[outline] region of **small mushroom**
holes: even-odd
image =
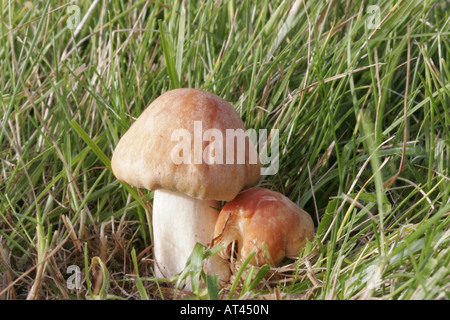
[[[139,188],[154,190],[152,216],[155,268],[156,276],[169,278],[183,270],[188,258],[197,242],[207,246],[212,242],[214,228],[220,208],[220,201],[230,201],[243,189],[251,186],[259,180],[261,164],[256,157],[252,163],[250,156],[256,154],[256,149],[245,132],[244,123],[232,106],[223,99],[211,93],[196,89],[182,88],[166,92],[151,103],[122,137],[114,151],[111,162],[113,172],[119,180]],[[245,134],[246,148],[233,147],[233,156],[226,153],[230,150],[224,146],[225,136],[234,130],[239,130]],[[220,274],[220,278],[227,277],[220,259],[213,258],[208,261],[209,273]],[[188,281],[185,290],[191,289]],[[244,151],[244,157],[239,161],[238,157],[242,155]]]
[[[214,234],[216,243],[220,243],[226,249],[220,253],[221,257],[228,260],[234,254],[230,252],[233,242],[237,242],[237,257],[238,261],[245,259],[254,251],[255,255],[249,263],[256,266],[267,264],[273,267],[279,266],[287,256],[292,258],[298,256],[300,249],[304,247],[307,239],[312,240],[314,235],[314,224],[309,214],[300,208],[285,196],[278,192],[259,187],[255,187],[243,191],[234,199],[224,205],[217,220]]]

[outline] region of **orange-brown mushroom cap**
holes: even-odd
[[[112,170],[118,179],[134,186],[151,190],[164,189],[186,194],[194,198],[212,200],[221,200],[228,201],[234,198],[243,188],[251,186],[259,180],[261,164],[257,158],[253,164],[250,160],[250,151],[256,154],[255,147],[246,135],[246,142],[247,146],[244,163],[238,163],[236,148],[234,162],[226,161],[226,151],[224,146],[223,159],[214,164],[202,163],[175,163],[172,158],[173,153],[178,147],[180,142],[173,139],[172,134],[178,130],[183,130],[188,133],[192,140],[189,146],[191,155],[195,155],[195,122],[201,123],[202,129],[201,134],[210,129],[216,129],[223,134],[224,141],[228,130],[240,130],[245,134],[244,123],[232,105],[223,99],[211,93],[201,90],[189,88],[181,88],[166,92],[151,103],[123,136],[120,140],[114,151],[111,162]],[[211,141],[200,141],[202,152]]]
[[[220,213],[215,228],[215,242],[220,244],[229,250],[229,246],[233,241],[237,241],[238,249],[238,259],[244,259],[254,250],[255,255],[250,263],[257,266],[268,264],[273,267],[278,266],[285,257],[295,257],[306,243],[306,239],[312,240],[314,235],[314,224],[309,214],[300,208],[285,196],[278,192],[263,188],[255,187],[243,191],[233,200],[225,204]],[[221,254],[227,257],[228,251]]]

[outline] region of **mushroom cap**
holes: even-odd
[[[261,165],[258,159],[255,147],[245,133],[244,123],[232,105],[221,98],[211,93],[196,89],[183,88],[169,91],[160,96],[151,103],[121,138],[113,153],[111,164],[114,175],[120,180],[136,187],[152,190],[163,189],[183,193],[195,198],[209,200],[228,201],[234,198],[243,188],[251,186],[260,179],[260,171]],[[234,160],[229,162],[226,157],[226,129],[239,130],[245,134],[245,151],[238,149],[238,143],[234,139]],[[215,141],[215,137],[204,140],[204,132],[210,129],[215,129],[223,135],[222,143],[223,157],[219,159],[220,153],[214,147],[206,148]],[[184,158],[186,149],[190,151],[190,161],[174,162],[174,152]],[[186,142],[186,136],[173,137],[174,132],[188,133],[190,140]],[[238,152],[245,152],[245,163],[238,162]],[[202,157],[200,162],[194,158],[199,149]],[[201,137],[195,126],[196,121],[201,126]],[[254,152],[256,160],[251,161],[250,152]],[[209,163],[205,162],[203,152],[206,152]],[[189,148],[179,147],[186,144]]]
[[[257,266],[268,264],[273,267],[278,266],[285,257],[295,257],[306,243],[306,239],[312,240],[314,235],[314,224],[309,214],[300,208],[285,196],[278,192],[259,187],[255,187],[243,191],[233,200],[225,204],[220,213],[215,226],[215,243],[220,243],[227,251],[221,253],[224,258],[228,258],[228,248],[233,241],[237,241],[238,248],[237,259],[244,259],[249,256],[251,252],[255,250],[255,255],[250,263]]]

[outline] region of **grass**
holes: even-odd
[[[207,291],[199,290],[191,299],[269,299],[449,299],[450,285],[450,68],[450,19],[449,2],[425,0],[333,1],[253,1],[249,0],[197,1],[93,1],[89,2],[25,1],[1,1],[0,19],[0,299],[169,299],[186,297],[163,282],[153,281],[151,214],[152,193],[119,183],[109,168],[109,160],[118,140],[151,101],[167,90],[178,87],[196,87],[215,93],[232,103],[249,129],[279,129],[280,167],[277,174],[264,177],[259,185],[278,190],[311,214],[316,226],[316,238],[296,259],[277,269],[256,268],[244,265],[229,288],[218,289],[213,278],[204,276],[197,262],[210,252],[199,246],[193,253],[189,274],[206,279]],[[81,289],[68,289],[69,266],[78,266],[81,276]],[[74,12],[69,10],[70,3],[80,7],[80,24],[74,24]],[[369,12],[369,5],[379,9]]]

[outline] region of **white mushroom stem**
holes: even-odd
[[[158,190],[154,191],[152,222],[153,226],[155,273],[157,277],[168,278],[182,271],[185,267],[187,261],[196,243],[198,242],[204,245],[209,245],[213,238],[214,230],[218,214],[219,203],[216,201],[195,199],[181,193],[164,190]],[[207,273],[212,274],[218,274],[221,281],[227,281],[229,276],[229,270],[224,261],[215,255],[207,261]],[[188,281],[184,289],[192,290]]]

